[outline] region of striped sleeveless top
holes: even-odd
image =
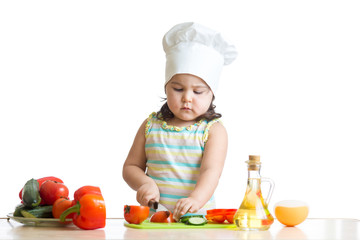
[[[146,142],[145,143],[146,162],[147,170],[146,174],[155,181],[160,191],[160,199],[159,203],[167,208],[168,210],[173,211],[176,203],[179,199],[188,197],[195,187],[200,173],[200,168],[205,145],[208,137],[209,130],[213,124],[219,121],[219,119],[215,119],[211,121],[201,120],[194,124],[188,127],[178,127],[169,125],[164,121],[157,118],[156,113],[152,113],[147,120],[145,131]],[[215,202],[213,196],[198,213],[205,214],[207,209],[215,208]]]

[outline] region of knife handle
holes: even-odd
[[[151,209],[152,208],[156,210],[158,207],[158,202],[152,199],[152,200],[149,201],[148,205]]]

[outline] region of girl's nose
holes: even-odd
[[[187,92],[184,92],[182,99],[183,102],[191,102],[192,100],[192,96],[190,92],[186,91]]]

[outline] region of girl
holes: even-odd
[[[208,209],[215,208],[213,194],[216,188],[223,168],[227,150],[227,135],[225,127],[218,121],[221,115],[215,112],[213,103],[215,91],[217,87],[222,66],[230,63],[235,59],[237,54],[234,47],[226,42],[219,33],[195,23],[183,23],[177,25],[164,35],[163,45],[166,56],[165,92],[167,97],[166,102],[158,113],[153,113],[143,122],[138,131],[123,167],[123,177],[130,187],[137,192],[137,201],[142,205],[147,206],[151,200],[158,202],[174,213],[174,219],[177,220],[186,213],[204,213]]]

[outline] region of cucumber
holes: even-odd
[[[207,223],[207,221],[204,215],[193,213],[187,213],[180,218],[180,222],[183,223],[190,225],[203,225]]]
[[[34,208],[29,208],[22,204],[21,204],[16,207],[14,212],[13,215],[15,217],[36,218],[51,218],[53,217],[52,212],[53,205],[42,206],[38,206]]]
[[[27,209],[26,208],[23,204],[19,204],[18,207],[17,205],[13,214],[14,217],[23,217],[22,213],[21,215],[21,210]]]
[[[26,218],[36,218],[36,216],[32,214],[25,210],[20,210],[22,216]]]
[[[29,179],[24,186],[22,194],[22,198],[23,204],[27,207],[33,208],[39,205],[41,201],[41,199],[39,189],[39,185],[38,181],[34,179]]]
[[[22,216],[26,218],[53,218],[52,211],[53,206],[52,205],[49,205],[45,206],[39,206],[31,209],[25,208],[21,209],[20,211]]]
[[[189,222],[187,221],[191,218],[196,217],[203,218],[204,216],[205,215],[200,215],[190,214],[188,213],[184,215],[180,218],[179,222],[180,221],[181,223],[185,223],[185,224]]]
[[[187,224],[192,225],[203,225],[207,223],[207,220],[205,218],[201,217],[190,217],[187,222]]]

